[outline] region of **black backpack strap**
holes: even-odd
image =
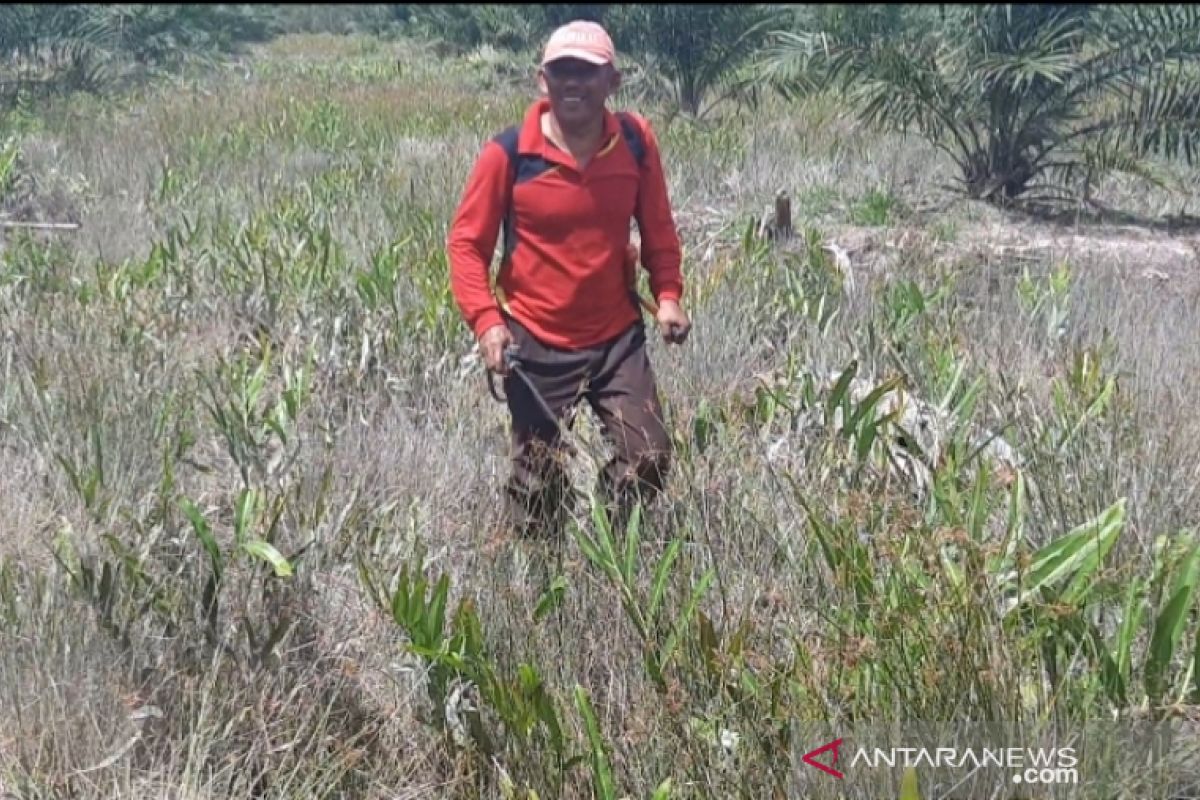
[[[514,125],[494,136],[492,140],[501,146],[509,158],[510,162],[515,162],[517,155],[517,151],[519,135],[519,131],[518,127]]]
[[[643,163],[645,154],[645,146],[638,127],[627,112],[616,112],[620,124],[623,136],[637,163],[641,167]]]
[[[503,260],[507,261],[515,244],[515,236],[512,206],[512,193],[517,168],[519,127],[512,126],[493,137],[493,141],[501,147],[508,157],[510,178],[508,184],[508,192],[502,230],[503,240]]]
[[[639,168],[643,167],[646,149],[638,125],[627,112],[621,111],[616,115],[620,124],[623,137]],[[635,286],[631,285],[628,290],[628,294],[636,313],[640,316],[642,311],[641,302]]]

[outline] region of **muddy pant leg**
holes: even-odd
[[[600,477],[601,488],[613,512],[615,525],[623,528],[635,502],[650,503],[663,490],[670,466],[671,442],[665,424],[655,376],[647,354],[644,327],[637,325],[613,343],[605,354],[604,361],[590,388],[589,401],[603,424],[605,433],[614,448],[614,457],[604,468]]]
[[[525,426],[514,420],[512,436],[511,472],[506,487],[507,511],[517,533],[523,536],[556,536],[561,527],[563,504],[567,495],[567,481],[565,469],[566,454],[561,445],[560,437],[537,426]]]
[[[569,496],[566,463],[569,454],[563,443],[559,425],[571,411],[579,395],[579,386],[585,365],[582,357],[544,347],[516,322],[510,320],[509,325],[518,346],[523,371],[556,418],[550,419],[526,382],[513,373],[505,378],[504,384],[512,421],[511,446],[511,472],[506,487],[506,501],[510,518],[519,535],[558,537],[565,520],[564,505]]]

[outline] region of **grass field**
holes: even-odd
[[[78,231],[0,230],[0,798],[497,798],[738,797],[795,797],[796,757],[812,745],[788,738],[793,722],[1163,718],[1200,705],[1195,585],[1200,569],[1200,420],[1190,402],[1200,365],[1200,277],[1194,233],[1128,224],[1050,224],[955,200],[944,160],[922,140],[877,137],[821,98],[693,123],[643,106],[661,140],[685,249],[686,304],[696,328],[685,348],[651,345],[677,450],[668,495],[633,535],[608,529],[581,493],[574,538],[549,554],[504,536],[497,498],[507,467],[506,415],[487,393],[481,364],[449,294],[444,239],[463,182],[484,139],[517,119],[534,94],[527,70],[490,55],[446,62],[412,44],[317,36],[282,38],[244,64],[107,105],[81,98],[25,115],[0,154],[0,187],[8,219],[79,222]],[[1192,212],[1187,191],[1150,190],[1113,178],[1097,191],[1103,203],[1149,219]],[[791,195],[797,235],[774,243],[751,233],[781,188]],[[588,418],[578,431],[584,454],[604,455]],[[582,492],[592,462],[577,463]]]

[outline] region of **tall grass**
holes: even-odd
[[[243,71],[145,93],[96,117],[53,108],[13,139],[11,183],[36,207],[56,174],[79,177],[56,195],[83,223],[75,235],[6,230],[0,249],[0,454],[0,631],[0,788],[19,797],[787,797],[797,784],[797,723],[1165,715],[1197,701],[1196,540],[1200,431],[1188,400],[1200,342],[1190,316],[1198,290],[1180,274],[1166,288],[1120,275],[1104,258],[998,257],[973,241],[971,209],[919,214],[943,177],[916,144],[867,139],[818,98],[797,110],[768,104],[762,124],[672,122],[662,137],[685,244],[694,339],[683,351],[652,343],[678,457],[664,501],[618,531],[585,493],[573,498],[571,536],[555,550],[513,540],[499,523],[499,485],[506,469],[506,425],[448,293],[444,238],[457,193],[483,138],[515,120],[531,96],[502,64],[439,60],[412,45],[310,36],[274,44]],[[753,218],[782,185],[807,200],[797,239],[773,244],[754,237]],[[850,273],[824,245],[855,241]],[[586,447],[600,446],[595,422],[585,415],[577,432]],[[1019,455],[1003,460],[986,443],[996,433]]]

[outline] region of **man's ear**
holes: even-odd
[[[620,88],[622,81],[622,73],[614,66],[610,65],[609,88],[609,93],[615,93]]]
[[[539,66],[536,72],[536,81],[539,89],[542,95],[548,95],[548,88],[545,75],[544,67]]]

